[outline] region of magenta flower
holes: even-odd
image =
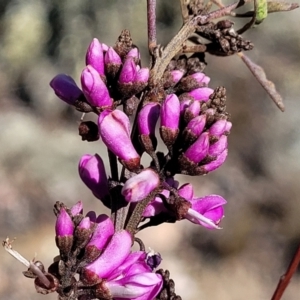
[[[188,130],[197,138],[200,136],[203,131],[206,124],[206,115],[201,115],[194,118],[187,124],[186,129]]]
[[[131,170],[134,170],[139,167],[140,163],[140,157],[136,151],[131,141],[130,136],[130,123],[128,118],[126,114],[119,110],[104,110],[100,115],[98,120],[99,132],[102,139],[104,143],[108,148],[111,151]]]
[[[217,137],[221,137],[227,131],[228,127],[230,131],[231,126],[229,126],[227,125],[228,121],[224,119],[220,119],[213,124],[212,125],[209,130],[210,135]],[[231,124],[230,121],[229,123]]]
[[[195,73],[186,77],[187,80],[191,78],[192,79],[196,80],[198,82],[196,83],[208,85],[209,81],[210,83],[210,78],[203,73],[199,72]]]
[[[86,266],[83,270],[81,274],[81,278],[85,283],[93,282],[97,283],[103,279],[108,277],[114,270],[122,264],[129,254],[132,242],[132,237],[127,231],[123,230],[115,233],[110,240],[108,244],[100,256],[94,261],[90,264]]]
[[[63,207],[62,207],[57,217],[55,228],[56,234],[56,236],[60,237],[71,236],[73,235],[74,231],[74,224],[70,216]]]
[[[161,107],[161,126],[163,126],[167,128],[172,130],[176,130],[178,129],[180,113],[180,103],[178,98],[175,94],[171,94],[166,97],[166,98]]]
[[[223,206],[227,203],[225,199],[220,196],[216,195],[211,195],[201,198],[196,198],[189,201],[192,205],[185,217],[195,224],[199,224],[209,229],[216,228],[218,229],[218,225],[224,216],[224,211]]]
[[[191,101],[189,105],[184,109],[184,119],[188,121],[189,121],[193,118],[198,116],[200,112],[200,102],[198,101]]]
[[[166,208],[162,199],[162,195],[163,196],[167,198],[169,197],[170,193],[168,190],[164,190],[158,195],[148,204],[143,213],[143,217],[152,217],[159,214],[163,212],[168,212],[168,209]]]
[[[160,185],[160,181],[159,177],[157,173],[151,169],[144,169],[138,174],[132,177],[126,181],[123,187],[121,192],[127,202],[137,202],[142,200],[148,196],[152,191]]]
[[[105,248],[109,242],[114,233],[114,226],[111,220],[108,216],[103,214],[104,215],[99,215],[96,221],[93,233],[90,239],[85,248],[85,258],[89,261],[93,261],[94,258],[99,256],[99,255]]]
[[[197,164],[207,156],[209,148],[209,136],[208,132],[203,132],[199,137],[185,152],[184,155],[191,161]]]
[[[219,140],[214,143],[210,145],[208,152],[209,155],[217,157],[218,156],[226,149],[227,149],[228,144],[227,137],[228,136],[222,135]]]
[[[146,300],[150,300],[154,299],[161,289],[162,285],[162,279],[160,275],[152,273],[152,269],[147,263],[148,257],[145,252],[141,251],[130,253],[122,264],[111,273],[104,283],[97,286],[96,294],[98,293],[101,295],[108,293],[114,299],[125,299]],[[159,264],[158,260],[156,264]]]
[[[82,214],[83,212],[83,205],[82,201],[78,201],[77,203],[70,208],[71,215],[74,216],[79,215],[77,214]]]
[[[114,47],[109,47],[105,55],[104,61],[105,63],[105,65],[116,65],[121,66],[122,62],[121,58],[120,57],[117,53],[113,48]]]
[[[62,100],[71,105],[74,105],[76,100],[80,98],[83,94],[79,87],[76,84],[72,77],[69,76],[65,74],[58,74],[51,80],[50,85],[53,89],[56,95]]]
[[[122,62],[120,57],[112,47],[109,47],[105,55],[104,61],[105,63],[105,70],[110,76],[115,77],[119,70],[122,64]]]
[[[161,275],[149,272],[144,273],[130,274],[120,279],[108,281],[104,284],[109,290],[109,291],[113,299],[125,299],[146,300],[150,300],[154,299],[161,289],[162,285],[162,280]]]
[[[206,87],[202,87],[193,90],[189,92],[188,91],[188,96],[189,95],[194,98],[194,100],[200,101],[204,101],[205,102],[209,100],[209,96],[215,91],[213,89]]]
[[[127,57],[123,65],[120,73],[119,80],[120,84],[125,84],[132,83],[134,80],[137,72],[137,68],[133,57]]]
[[[71,250],[73,243],[74,238],[73,237],[74,233],[74,229],[75,227],[71,217],[70,216],[67,212],[64,207],[61,207],[59,212],[57,216],[56,225],[55,223],[56,241],[57,246],[59,249],[61,254],[63,255],[67,255]]]
[[[103,200],[108,194],[108,183],[105,168],[103,162],[101,158],[98,154],[92,155],[87,154],[82,156],[79,162],[78,170],[80,176],[82,180],[98,199]]]
[[[205,164],[202,167],[201,165],[201,170],[202,168],[204,172],[203,173],[205,174],[209,172],[213,171],[221,166],[225,161],[227,157],[228,153],[228,149],[225,149],[222,153],[217,156],[217,158],[209,163]]]
[[[150,72],[148,68],[141,68],[136,74],[134,78],[133,83],[140,83],[145,84],[147,83],[149,78]]]
[[[149,102],[151,103],[146,104],[140,111],[138,115],[138,119],[137,121],[139,132],[140,134],[145,135],[155,135],[155,128],[160,112],[160,105],[157,103]]]
[[[83,92],[85,96],[88,101],[92,106],[101,107],[108,107],[112,106],[113,102],[113,101],[110,97],[108,90],[105,84],[102,80],[97,71],[90,65],[88,65],[82,72],[81,77],[81,81]]]
[[[94,38],[90,44],[87,51],[86,56],[86,65],[90,65],[96,70],[98,74],[103,75],[104,75],[104,58],[103,47],[101,43],[100,43],[98,39]]]

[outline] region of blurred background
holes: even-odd
[[[144,230],[139,236],[147,245],[163,255],[162,268],[169,269],[176,284],[176,291],[184,300],[209,299],[217,300],[270,299],[280,277],[284,272],[300,241],[300,115],[299,111],[300,57],[299,9],[290,13],[272,14],[259,26],[243,35],[254,43],[255,49],[248,54],[254,61],[263,66],[270,80],[274,82],[284,99],[287,112],[281,113],[238,57],[222,58],[207,56],[208,65],[205,71],[211,78],[211,87],[223,86],[227,88],[228,110],[232,116],[233,127],[229,139],[229,156],[223,167],[207,176],[194,178],[182,177],[177,178],[181,183],[192,182],[198,195],[219,194],[227,199],[226,217],[222,222],[223,231],[210,231],[185,221]],[[54,239],[54,216],[52,212],[54,201],[61,201],[70,206],[79,200],[84,200],[85,211],[95,210],[99,213],[107,212],[80,180],[77,171],[77,165],[81,155],[99,153],[105,155],[105,150],[100,141],[92,143],[82,142],[77,132],[77,128],[81,115],[57,98],[49,86],[50,80],[58,73],[69,73],[78,83],[84,63],[85,52],[92,38],[96,37],[102,42],[112,46],[123,28],[130,29],[135,44],[140,46],[145,67],[148,63],[146,16],[146,1],[132,0],[91,0],[87,1],[77,0],[0,0],[0,233],[1,239],[18,237],[12,246],[29,260],[36,255],[47,267],[58,253]],[[21,273],[26,268],[1,249],[0,262],[0,300],[57,299],[55,294],[44,296],[35,293],[32,279],[26,279]],[[158,1],[157,23],[159,44],[165,45],[180,28],[181,21],[179,1],[166,1]],[[293,278],[282,299],[300,299],[300,279],[299,272]]]

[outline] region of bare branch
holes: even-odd
[[[264,71],[260,66],[251,61],[251,59],[242,53],[242,52],[238,53],[238,54],[242,60],[246,65],[252,73],[254,76],[266,91],[269,95],[273,101],[282,112],[285,110],[285,109],[282,98],[278,92],[276,90],[274,83],[268,80]]]
[[[285,274],[282,276],[281,277],[279,281],[276,289],[271,299],[272,300],[280,300],[293,275],[296,271],[300,263],[300,245],[299,245],[297,250]]]

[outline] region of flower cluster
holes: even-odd
[[[60,258],[49,267],[48,272],[43,271],[45,281],[41,281],[42,276],[35,278],[35,284],[37,291],[44,294],[56,291],[62,298],[67,294],[70,299],[76,299],[82,297],[86,299],[135,299],[139,300],[152,299],[157,295],[163,284],[161,275],[154,273],[153,269],[157,267],[161,260],[160,255],[152,252],[148,254],[144,251],[131,251],[132,237],[130,233],[125,230],[116,232],[111,219],[106,215],[96,216],[96,212],[89,212],[84,217],[82,202],[80,201],[69,209],[61,203],[56,203],[55,210],[57,217],[55,229],[56,233],[56,243],[60,251]],[[74,277],[79,275],[79,281]]]
[[[57,203],[55,209],[57,217],[56,228],[56,242],[60,252],[59,259],[50,266],[47,275],[53,284],[47,287],[38,279],[35,284],[43,292],[55,291],[62,297],[80,297],[84,295],[85,299],[127,299],[152,300],[165,289],[165,281],[161,275],[163,270],[153,274],[153,268],[157,266],[161,259],[157,254],[149,258],[142,245],[140,251],[132,252],[131,247],[137,232],[147,227],[185,219],[210,229],[219,229],[218,225],[224,216],[225,199],[219,195],[195,196],[193,186],[189,183],[181,185],[174,177],[178,174],[196,176],[203,175],[216,169],[224,163],[228,151],[227,137],[232,126],[226,108],[226,90],[222,87],[211,89],[208,85],[211,79],[203,73],[205,65],[204,59],[196,55],[189,57],[182,55],[171,60],[158,84],[152,84],[150,69],[141,67],[139,50],[133,45],[128,31],[123,31],[114,47],[109,47],[95,39],[89,45],[86,55],[86,65],[81,74],[81,89],[70,76],[63,74],[58,75],[49,83],[58,97],[81,112],[98,114],[98,122],[82,121],[79,127],[79,133],[84,141],[97,141],[100,137],[110,154],[111,177],[107,175],[103,160],[99,154],[92,155],[86,154],[81,157],[78,168],[81,179],[96,197],[112,211],[112,217],[101,215],[97,217],[93,211],[83,216],[81,201],[70,209],[61,203]],[[158,139],[157,131],[162,142],[166,146],[167,152],[157,151]],[[148,166],[142,166],[141,159],[144,154],[150,156],[152,160]],[[119,177],[117,159],[124,169]],[[131,125],[130,117],[135,113],[135,122]]]

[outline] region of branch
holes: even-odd
[[[265,90],[271,98],[273,101],[283,113],[285,109],[281,95],[277,92],[274,83],[268,80],[264,71],[260,66],[251,61],[251,59],[245,55],[241,52],[236,54],[239,56],[249,69],[257,80]]]
[[[157,46],[156,35],[156,0],[147,0],[147,11],[148,39],[148,47],[150,54],[153,54],[154,50]]]
[[[300,243],[298,247],[298,248],[286,272],[280,279],[278,283],[277,287],[271,299],[272,300],[280,300],[293,275],[296,271],[299,265],[300,261]]]

